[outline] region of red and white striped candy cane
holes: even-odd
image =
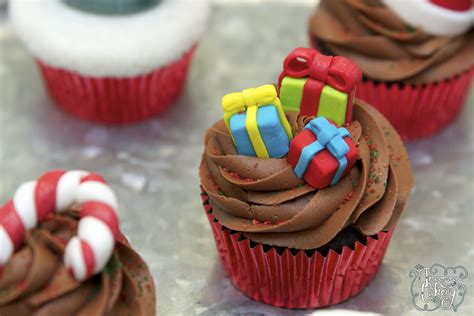
[[[78,170],[72,171],[55,170],[46,173],[37,180],[22,184],[16,191],[13,198],[8,201],[0,210],[0,269],[6,264],[16,250],[20,248],[26,231],[35,227],[46,218],[48,214],[56,212],[60,213],[68,210],[73,205],[78,205],[80,209],[80,217],[77,235],[70,239],[65,249],[64,260],[65,267],[70,271],[77,280],[82,281],[103,270],[111,256],[119,233],[119,222],[117,214],[117,200],[114,193],[102,177],[96,174]]]

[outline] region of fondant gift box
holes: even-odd
[[[283,66],[283,70],[279,78],[279,94],[283,107],[287,111],[297,111],[304,115],[323,116],[334,121],[339,127],[352,121],[352,110],[356,84],[362,79],[362,73],[359,67],[348,59],[340,56],[326,56],[311,48],[296,48],[285,58]]]
[[[299,178],[303,178],[310,185],[315,188],[320,189],[336,184],[342,177],[348,174],[355,164],[358,157],[358,150],[351,140],[349,131],[345,128],[337,128],[334,124],[324,117],[319,117],[310,121],[300,133],[295,136],[291,143],[288,155],[287,161],[293,168],[295,173]]]
[[[239,155],[254,156],[261,158],[278,158],[284,156],[288,153],[289,143],[292,138],[292,133],[290,125],[286,117],[274,86],[272,85],[264,85],[259,87],[246,89],[239,93],[231,93],[224,96],[222,100],[222,105],[224,112],[224,120],[229,130]]]

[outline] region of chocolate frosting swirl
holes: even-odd
[[[124,315],[155,315],[155,292],[152,278],[146,265],[138,254],[132,249],[122,234],[119,239],[114,253],[108,264],[102,273],[82,283],[75,280],[66,270],[62,262],[63,254],[67,241],[76,234],[78,215],[77,211],[72,211],[66,215],[54,215],[35,229],[27,231],[24,247],[16,252],[0,274],[0,315]]]
[[[220,120],[207,130],[205,137],[205,148],[200,167],[201,185],[207,194],[215,216],[221,224],[235,231],[243,232],[245,236],[253,241],[269,245],[301,249],[313,249],[325,245],[347,226],[352,226],[364,235],[371,235],[381,231],[393,229],[405,205],[413,184],[412,174],[406,151],[398,134],[390,124],[376,109],[357,99],[354,105],[354,121],[347,127],[351,134],[351,138],[358,148],[360,158],[350,174],[342,179],[336,185],[320,190],[316,190],[297,177],[285,157],[280,159],[271,158],[267,159],[238,155],[224,121]],[[286,113],[295,136],[312,117],[300,116],[295,112]]]
[[[411,83],[423,83],[443,80],[463,72],[474,66],[474,31],[454,37],[437,36],[426,33],[423,29],[406,23],[397,15],[379,0],[346,0],[336,1],[322,0],[317,10],[310,20],[309,26],[311,34],[317,42],[326,46],[333,54],[347,56],[358,64],[368,78],[381,81],[401,81]]]

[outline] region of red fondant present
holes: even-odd
[[[304,180],[310,185],[315,188],[320,189],[324,188],[330,185],[339,167],[339,162],[330,152],[326,147],[325,149],[316,154],[312,159],[303,175]],[[317,141],[317,136],[309,129],[305,129],[295,136],[290,145],[287,161],[294,168],[296,168],[303,149],[307,146]],[[344,137],[343,139],[349,147],[349,151],[346,153],[347,165],[343,173],[341,178],[348,174],[355,164],[358,157],[358,149],[353,143],[350,137]]]

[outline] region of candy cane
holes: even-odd
[[[73,205],[78,205],[80,209],[80,218],[77,231],[77,235],[70,239],[65,249],[64,260],[65,266],[77,280],[82,281],[103,270],[111,256],[119,233],[119,222],[117,214],[118,205],[115,195],[102,177],[96,174],[83,171],[68,171],[56,170],[45,173],[38,180],[24,183],[16,191],[13,197],[0,210],[0,270],[8,262],[15,250],[19,249],[24,239],[25,232],[45,220],[50,213],[61,213],[68,210]]]

